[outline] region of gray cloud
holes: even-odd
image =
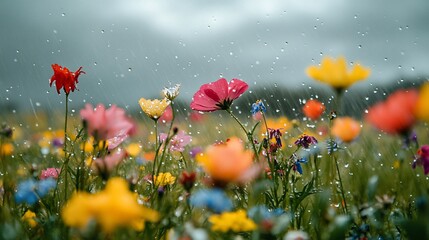
[[[276,83],[292,88],[315,83],[305,75],[305,68],[309,65],[319,63],[323,55],[344,56],[350,61],[357,61],[373,69],[369,82],[358,84],[367,87],[370,83],[386,82],[396,76],[415,76],[427,73],[429,32],[427,28],[429,3],[424,0],[410,2],[396,1],[279,1],[152,1],[116,1],[86,0],[68,1],[44,0],[34,1],[17,0],[0,2],[0,90],[1,104],[16,103],[23,108],[38,106],[52,108],[59,107],[65,95],[58,96],[53,88],[49,88],[48,79],[52,75],[51,64],[58,63],[74,70],[82,65],[87,74],[80,77],[79,90],[71,96],[73,106],[80,106],[83,102],[98,103],[115,103],[122,106],[136,107],[139,97],[156,97],[163,86],[169,83],[182,83],[181,99],[190,99],[201,84],[216,80],[221,75],[227,78],[238,77],[256,86]]]

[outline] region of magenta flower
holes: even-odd
[[[417,154],[418,155],[414,161],[412,165],[413,169],[414,168],[418,165],[422,165],[424,170],[424,174],[427,175],[429,172],[429,145],[424,145],[418,149]]]
[[[228,83],[226,79],[222,78],[214,82],[202,85],[198,91],[194,95],[190,107],[194,110],[205,112],[210,112],[218,110],[225,110],[229,109],[233,101],[239,97],[248,89],[248,84],[238,79],[233,79]]]
[[[94,137],[98,141],[103,140],[107,140],[109,149],[112,149],[116,147],[122,142],[136,131],[136,126],[133,121],[126,116],[124,110],[114,105],[112,105],[109,109],[105,109],[104,105],[100,104],[94,109],[91,104],[87,104],[80,112],[81,117],[85,123],[87,127],[88,133]]]
[[[170,151],[182,152],[184,151],[184,147],[189,144],[192,140],[192,137],[186,134],[185,131],[180,131],[177,135],[173,136],[170,141]],[[167,134],[163,133],[161,133],[160,136],[159,135],[161,141],[165,141],[167,137]]]
[[[48,168],[46,169],[41,171],[40,178],[41,180],[49,178],[58,179],[59,174],[61,171],[61,169],[59,168]]]

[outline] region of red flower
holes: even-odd
[[[202,85],[198,91],[194,94],[193,99],[190,105],[193,110],[205,112],[210,112],[218,110],[227,110],[231,106],[232,102],[248,89],[248,84],[238,79],[233,79],[228,83],[226,79],[222,78],[214,82]]]
[[[70,72],[70,70],[57,64],[52,64],[52,69],[54,70],[54,74],[53,75],[50,79],[50,86],[52,86],[52,83],[55,82],[56,88],[59,95],[60,93],[60,89],[63,88],[64,92],[68,95],[71,91],[73,92],[76,88],[76,83],[78,83],[78,78],[81,73],[86,73],[83,71],[81,71],[82,67],[81,67],[77,70],[74,72]]]
[[[320,101],[316,100],[308,100],[302,109],[305,116],[312,120],[316,120],[321,116],[325,109],[325,107]]]
[[[388,97],[386,101],[378,103],[369,109],[366,119],[370,123],[377,128],[387,133],[392,134],[398,133],[403,134],[410,130],[415,121],[414,110],[418,97],[418,93],[415,89],[409,90],[399,90],[394,93]]]

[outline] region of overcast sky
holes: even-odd
[[[170,83],[182,83],[181,99],[188,101],[201,84],[217,80],[221,75],[227,79],[241,78],[253,87],[268,84],[276,84],[290,88],[312,85],[321,86],[307,77],[304,70],[307,66],[319,63],[323,56],[345,56],[350,62],[357,61],[373,70],[367,82],[358,83],[360,87],[369,87],[371,83],[385,82],[402,76],[409,77],[429,74],[429,0],[408,1],[375,0],[347,1],[342,0],[250,1],[246,0],[236,1],[225,0],[209,1],[196,0],[190,1],[91,0],[0,0],[0,106],[13,102],[21,108],[54,108],[60,106],[65,94],[58,96],[54,88],[50,88],[48,80],[52,74],[51,63],[58,63],[74,71],[82,65],[87,74],[80,77],[79,91],[71,94],[72,105],[78,106],[84,102],[114,104],[136,108],[139,97],[157,97],[163,86]]]

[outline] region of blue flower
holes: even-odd
[[[263,100],[257,100],[256,102],[252,104],[251,112],[253,116],[254,115],[258,112],[266,112],[266,108],[262,101]]]
[[[37,202],[38,198],[35,191],[37,186],[37,182],[33,179],[28,179],[18,184],[17,189],[15,196],[15,200],[18,204],[23,202],[27,203],[31,205]]]
[[[56,187],[56,180],[52,178],[48,178],[39,181],[38,186],[36,190],[37,194],[41,197],[43,197],[48,194],[48,192],[52,189]]]
[[[56,182],[57,181],[52,178],[48,178],[43,180],[37,181],[34,179],[30,179],[23,181],[18,184],[17,190],[15,194],[15,199],[16,203],[26,203],[30,205],[31,205],[37,202],[39,198],[41,198],[48,194],[50,190],[56,187]]]
[[[192,194],[190,198],[190,204],[193,206],[197,207],[202,208],[206,207],[216,213],[220,213],[225,211],[229,211],[231,210],[233,206],[232,201],[228,197],[224,191],[220,189],[215,188],[213,189],[206,189],[200,190]]]
[[[302,158],[298,159],[295,163],[294,168],[293,166],[293,170],[299,172],[301,174],[303,174],[303,170],[301,164],[302,163],[306,163],[309,161],[305,158]]]
[[[264,220],[268,220],[273,218],[278,217],[284,213],[286,212],[283,209],[277,208],[273,210],[268,209],[265,205],[258,205],[253,207],[248,210],[248,216],[253,220],[256,222],[260,222]]]

